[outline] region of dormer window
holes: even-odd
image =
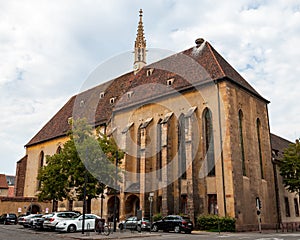
[[[103,97],[104,99],[105,93],[105,92],[101,92],[99,96],[101,100]]]
[[[146,73],[148,75],[146,76],[151,76],[154,70],[155,69],[148,69]]]
[[[129,91],[128,93],[127,91],[127,98],[130,99],[132,97],[133,93],[133,91]]]
[[[115,101],[115,97],[111,98],[110,99],[110,104],[114,104]]]
[[[80,107],[83,107],[85,102],[83,101],[85,100],[81,100],[80,103]]]
[[[170,79],[168,79],[167,82],[167,86],[171,86],[173,84],[174,80],[174,78]]]

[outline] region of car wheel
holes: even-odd
[[[174,230],[176,234],[177,233],[180,233],[180,227],[179,226],[175,226]]]
[[[140,232],[141,232],[141,226],[139,224],[137,227],[137,231]]]
[[[76,226],[73,224],[72,224],[68,227],[67,231],[71,233],[77,232],[76,231]]]
[[[153,225],[152,230],[153,232],[157,232],[158,230],[158,229],[157,225]]]

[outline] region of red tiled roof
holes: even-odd
[[[283,157],[283,153],[285,149],[289,147],[290,144],[293,144],[290,141],[276,135],[271,133],[270,138],[271,138],[271,142],[272,150],[275,151],[276,154],[278,159],[281,159]]]
[[[6,176],[4,174],[0,174],[0,188],[3,189],[8,189],[8,185],[6,180]]]
[[[173,55],[143,68],[135,76],[134,72],[130,72],[72,97],[54,116],[25,146],[28,146],[66,135],[70,129],[68,122],[69,117],[77,118],[83,116],[96,126],[109,121],[113,111],[119,110],[125,107],[159,97],[161,97],[178,92],[204,84],[227,80],[232,82],[243,88],[252,94],[266,102],[269,102],[258,94],[255,90],[208,42],[204,42],[200,47],[194,47]],[[168,87],[166,83],[168,79],[174,79],[173,85]],[[154,69],[152,74],[147,74],[148,69]],[[128,97],[126,94],[133,90],[132,96]],[[101,92],[105,92],[104,97],[100,98]],[[114,103],[110,103],[112,98],[116,99]]]

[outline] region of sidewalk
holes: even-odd
[[[71,233],[65,234],[65,238],[82,239],[96,240],[99,239],[130,239],[130,238],[134,239],[138,237],[139,238],[149,237],[154,236],[161,236],[161,234],[156,232],[140,232],[134,231],[132,232],[128,230],[126,231],[122,231],[116,230],[118,231],[114,232],[107,236],[95,233],[96,232],[87,232],[83,234],[80,232],[75,233]]]

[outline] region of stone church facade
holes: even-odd
[[[153,194],[153,214],[184,214],[193,219],[202,214],[216,214],[235,217],[238,230],[257,229],[257,199],[261,202],[261,219],[263,227],[270,228],[275,227],[278,222],[278,205],[276,193],[268,112],[268,100],[261,96],[205,39],[197,39],[195,46],[149,65],[146,64],[146,49],[141,10],[135,47],[134,70],[121,76],[72,97],[26,145],[26,156],[17,163],[16,196],[35,197],[40,183],[36,179],[39,170],[45,163],[45,156],[54,154],[60,150],[68,139],[67,133],[71,127],[71,119],[80,116],[91,120],[103,132],[115,138],[120,148],[124,150],[125,154],[121,167],[124,171],[123,181],[119,183],[120,187],[117,197],[117,210],[118,220],[136,214],[140,208],[147,217],[150,213],[149,196]],[[103,204],[103,217],[111,218],[115,198],[108,190],[102,199],[93,200],[91,211],[99,215]],[[58,202],[58,210],[82,210],[82,202]]]

